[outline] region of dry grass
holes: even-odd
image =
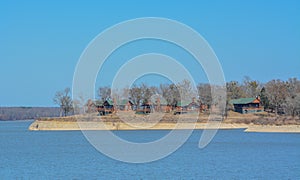
[[[64,117],[52,118],[42,118],[36,119],[42,121],[59,121],[66,122],[85,121],[89,121],[120,122],[158,122],[175,123],[179,121],[190,122],[194,122],[197,118],[197,122],[202,122],[204,123],[208,121],[209,115],[208,113],[190,113],[178,115],[174,115],[173,113],[153,113],[145,115],[141,114],[136,114],[132,111],[127,112],[120,112],[111,114],[104,116],[98,116],[97,113]],[[229,111],[227,118],[223,121],[226,123],[252,124],[263,125],[300,125],[300,119],[287,116],[275,116],[274,114],[270,114],[266,112],[251,114],[241,114],[233,111]],[[213,115],[210,117],[214,117]]]

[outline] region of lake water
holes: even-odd
[[[26,130],[32,121],[12,121],[8,122],[0,122],[0,179],[46,179],[84,179],[82,178],[94,179],[201,179],[300,179],[300,134],[272,133],[245,133],[241,130],[220,130],[212,142],[205,149],[198,149],[198,142],[202,132],[201,130],[195,130],[187,142],[179,149],[174,153],[164,159],[150,163],[142,164],[133,164],[125,163],[110,159],[99,152],[92,146],[88,142],[80,131],[40,131],[34,132]],[[144,138],[149,139],[165,135],[167,131],[121,131],[116,134],[129,139],[139,141]]]

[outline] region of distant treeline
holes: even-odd
[[[61,113],[61,111],[59,107],[0,107],[0,120],[24,120],[33,119],[41,117],[59,117]]]

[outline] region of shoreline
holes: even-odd
[[[52,117],[36,119],[30,126],[28,130],[37,131],[57,131],[80,130],[158,130],[189,129],[197,129],[201,130],[210,129],[244,129],[244,132],[263,132],[294,133],[300,133],[300,119],[294,119],[290,117],[276,117],[266,113],[248,114],[241,114],[230,111],[228,117],[222,121],[222,117],[213,114],[209,116],[208,114],[200,114],[196,113],[190,114],[174,115],[170,113],[155,113],[148,115],[138,115],[131,111],[128,112],[119,112],[105,116],[97,116],[97,113],[94,113],[82,115],[76,115],[64,117],[50,118]],[[213,120],[207,123],[209,118]]]
[[[49,121],[41,120],[36,120],[29,126],[29,130],[34,131],[68,131],[91,130],[172,130],[176,127],[176,129],[180,130],[189,129],[195,129],[199,130],[212,129],[231,130],[236,129],[244,129],[244,132],[258,132],[281,133],[300,133],[300,125],[260,125],[250,124],[232,123],[228,123],[222,122],[219,124],[218,122],[216,123],[213,122],[208,124],[199,122],[193,123],[181,123],[177,128],[176,123],[160,122],[156,124],[148,123],[133,123],[127,124],[123,122],[78,122],[74,121],[70,122],[66,122],[54,120]]]

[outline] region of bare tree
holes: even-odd
[[[258,82],[260,81],[252,80],[250,77],[246,76],[244,78],[243,85],[242,87],[246,97],[254,97],[258,96],[261,90],[261,88],[262,88],[260,83]]]
[[[263,87],[260,92],[259,97],[260,95],[260,100],[262,101],[260,101],[262,106],[263,106],[265,110],[268,109],[269,109],[270,103],[269,102],[268,95],[267,95],[265,87]]]
[[[287,95],[288,92],[287,87],[285,82],[280,80],[270,80],[265,86],[266,92],[270,105],[271,108],[275,110],[275,114],[277,115],[279,111],[282,107],[285,102]]]
[[[236,81],[231,81],[226,84],[227,90],[227,99],[229,100],[241,98],[246,96],[240,84]]]
[[[142,92],[141,88],[136,85],[132,85],[134,86],[131,88],[130,87],[129,94],[130,98],[136,105],[140,105],[142,98]]]
[[[297,115],[300,119],[300,93],[299,93],[295,96],[294,100],[296,105],[295,106],[295,115]]]
[[[294,98],[298,92],[299,94],[300,92],[300,81],[296,78],[290,78],[286,83],[287,88],[288,92],[288,96]]]
[[[284,102],[283,107],[284,109],[286,114],[289,115],[293,116],[294,117],[299,114],[299,109],[300,101],[299,103],[300,98],[300,94],[297,94],[296,96],[292,98],[293,97],[287,97],[285,103]]]
[[[283,103],[284,111],[287,115],[295,116],[299,114],[299,107],[300,101],[299,103],[300,97],[300,81],[295,78],[291,78],[286,82],[287,90],[286,100],[284,104]]]
[[[85,106],[87,107],[86,113],[91,113],[96,112],[96,106],[92,99],[89,99],[86,104]]]
[[[199,100],[200,98],[201,103],[207,105],[209,107],[211,106],[212,102],[211,88],[210,84],[198,84],[197,89],[198,87]]]
[[[149,102],[151,97],[153,94],[150,89],[146,84],[142,83],[142,85],[140,87],[142,95],[142,103],[144,104]]]
[[[171,106],[175,106],[177,103],[178,102],[180,101],[180,93],[177,86],[174,84],[170,84],[169,87],[169,102],[168,102]]]
[[[123,88],[122,87],[120,94],[121,98],[125,99],[129,98],[130,94],[130,89],[127,87]]]
[[[170,105],[174,106],[179,100],[180,97],[179,92],[175,84],[160,84],[158,91],[163,97],[167,102],[168,105]]]
[[[188,80],[186,79],[180,82],[176,85],[180,94],[180,97],[179,98],[184,101],[189,101],[196,97],[197,96],[196,93],[197,90],[194,87],[193,89],[192,83]]]
[[[109,87],[100,87],[98,90],[98,94],[101,100],[104,101],[108,98],[112,97],[111,96],[111,88]]]
[[[73,109],[73,104],[70,94],[70,88],[66,88],[65,90],[56,92],[56,93],[53,99],[54,103],[59,105],[64,114],[64,116],[67,116],[69,112],[71,112]]]
[[[122,92],[123,94],[122,90],[121,90],[117,88],[113,89],[111,89],[111,98],[115,101],[121,100],[123,97],[122,96]]]
[[[82,108],[80,100],[73,100],[73,108],[74,114],[80,114],[82,112],[81,109]]]

